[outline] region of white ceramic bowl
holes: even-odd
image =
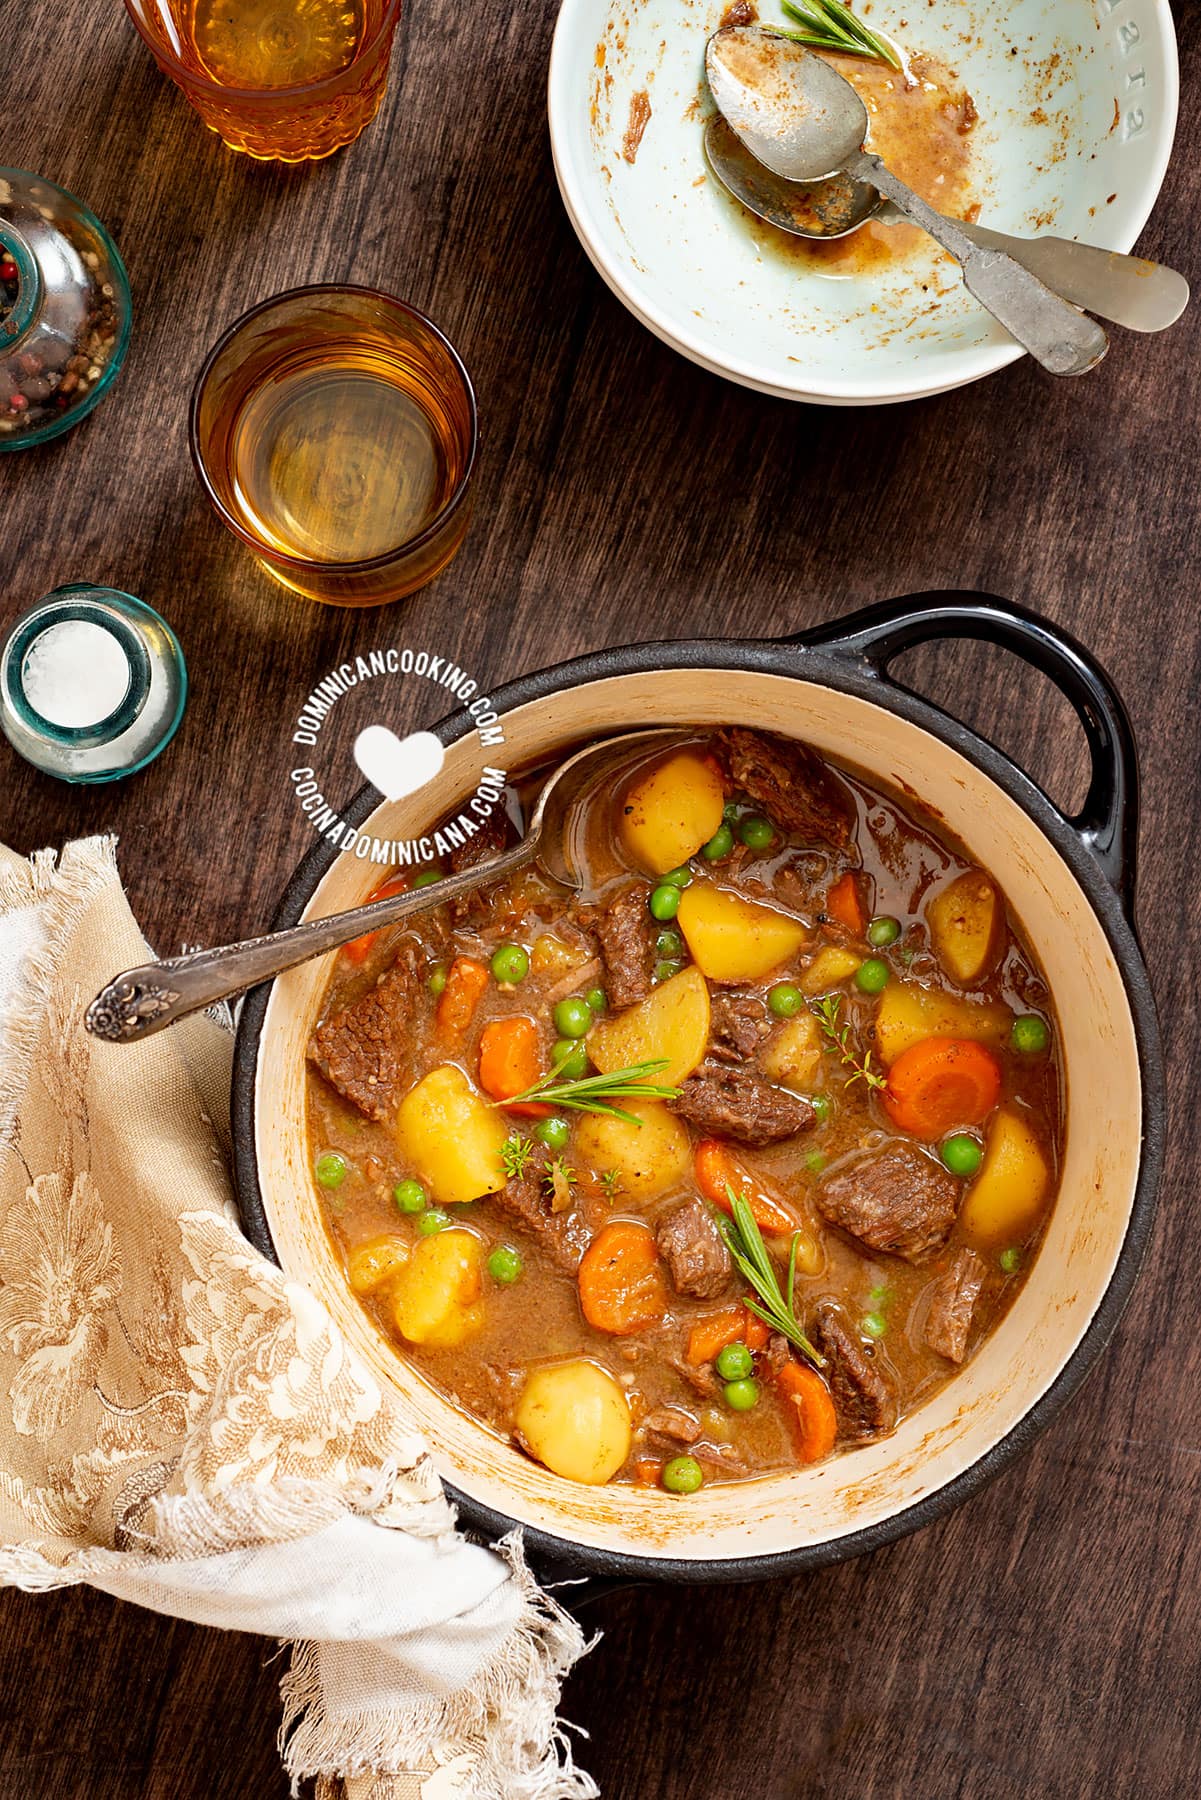
[[[777,396],[844,405],[897,401],[945,391],[1000,369],[1024,353],[964,290],[955,267],[931,246],[876,269],[832,279],[761,247],[704,167],[701,141],[704,110],[703,48],[721,18],[724,0],[562,0],[549,75],[549,124],[556,171],[568,214],[593,263],[624,304],[663,340],[712,372]],[[1122,251],[1131,250],[1155,202],[1171,152],[1178,102],[1177,48],[1167,0],[930,0],[907,10],[900,0],[870,0],[870,21],[912,50],[936,55],[955,69],[981,114],[971,137],[973,185],[984,223],[1019,235],[1050,233]],[[634,94],[648,94],[652,113],[633,165],[620,154]],[[778,0],[762,0],[763,23],[783,22]]]
[[[1015,1302],[962,1371],[887,1437],[812,1468],[708,1487],[683,1505],[627,1484],[585,1488],[541,1468],[433,1389],[417,1367],[403,1360],[351,1294],[323,1221],[306,1138],[306,1048],[321,1009],[332,957],[302,965],[248,998],[240,1020],[234,1080],[234,1124],[240,1206],[249,1235],[320,1296],[377,1380],[396,1396],[472,1521],[498,1534],[520,1522],[536,1545],[587,1567],[699,1580],[755,1576],[822,1563],[884,1543],[961,1501],[1029,1442],[1075,1388],[1115,1327],[1146,1241],[1162,1144],[1162,1071],[1149,988],[1117,888],[1129,894],[1138,797],[1134,755],[1121,703],[1083,651],[1044,622],[986,597],[929,596],[864,612],[797,642],[689,642],[614,650],[529,677],[491,697],[504,723],[506,767],[540,760],[591,730],[600,735],[648,725],[740,722],[792,735],[921,796],[1004,885],[1050,980],[1062,1028],[1069,1114],[1060,1194],[1033,1267]],[[999,752],[883,678],[890,658],[911,644],[946,635],[982,636],[1015,650],[1057,680],[1080,712],[1092,745],[1094,777],[1084,815],[1068,822]],[[480,748],[464,712],[438,728],[448,750],[442,772],[418,795],[390,806],[365,789],[347,816],[377,836],[415,836],[476,788]],[[360,904],[379,877],[372,865],[319,844],[295,875],[277,924]]]

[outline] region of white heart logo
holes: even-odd
[[[390,729],[381,725],[372,725],[360,732],[354,744],[354,759],[361,773],[391,802],[418,791],[438,774],[444,762],[444,749],[439,739],[431,732],[419,731],[401,739]]]

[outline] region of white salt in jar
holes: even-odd
[[[179,725],[186,699],[187,679],[182,649],[170,627],[154,610],[133,596],[108,588],[75,584],[55,589],[17,619],[0,650],[0,727],[18,752],[36,768],[70,782],[92,783],[116,780],[143,767],[167,745]]]

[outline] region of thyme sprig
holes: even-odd
[[[850,1044],[850,1024],[841,1020],[842,996],[835,994],[829,994],[811,1002],[811,1009],[816,1016],[829,1045],[852,1072],[847,1079],[848,1087],[858,1080],[863,1080],[869,1088],[883,1090],[887,1085],[887,1078],[873,1067],[870,1049],[859,1059]]]
[[[901,69],[901,61],[895,50],[887,40],[874,32],[840,0],[781,0],[782,10],[800,29],[793,30],[783,27],[773,27],[778,33],[809,48],[856,55],[885,62],[897,70]]]
[[[530,1138],[516,1133],[510,1135],[501,1148],[500,1159],[503,1171],[509,1180],[519,1180],[525,1175],[536,1152],[536,1146]]]
[[[528,1089],[497,1104],[507,1106],[534,1101],[575,1110],[620,1118],[635,1124],[641,1123],[637,1116],[613,1103],[621,1098],[675,1099],[681,1090],[675,1086],[654,1083],[646,1078],[669,1066],[667,1059],[650,1060],[619,1070],[563,1081],[558,1080],[564,1058]]]
[[[825,1368],[825,1360],[806,1336],[794,1310],[796,1265],[800,1232],[794,1232],[790,1248],[786,1293],[781,1290],[778,1277],[760,1230],[745,1198],[727,1184],[725,1190],[731,1209],[732,1221],[719,1215],[717,1221],[736,1268],[753,1289],[757,1298],[748,1298],[744,1304],[774,1331],[784,1335],[817,1369]]]

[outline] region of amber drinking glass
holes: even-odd
[[[401,0],[125,0],[129,15],[160,66],[226,146],[261,160],[296,162],[325,157],[355,140],[376,114],[383,97]]]
[[[198,376],[191,403],[191,448],[199,478],[218,515],[280,583],[307,597],[342,606],[368,606],[403,597],[421,587],[449,564],[461,545],[469,518],[469,486],[477,443],[477,414],[471,382],[454,346],[424,315],[392,296],[361,287],[315,286],[282,293],[245,314],[217,343]]]

